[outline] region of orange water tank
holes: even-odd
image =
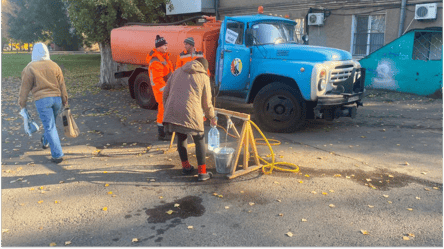
[[[170,58],[175,66],[177,57],[180,52],[184,51],[184,40],[188,37],[193,37],[195,42],[196,49],[204,52],[205,56],[209,63],[209,69],[214,76],[214,71],[217,47],[220,29],[220,22],[219,22],[206,23],[202,26],[144,26],[136,25],[117,28],[111,31],[111,48],[113,60],[120,63],[139,65],[147,65],[146,58],[147,54],[155,47],[155,38],[157,34],[164,37],[168,44],[168,51],[170,54]]]

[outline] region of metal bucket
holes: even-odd
[[[213,153],[215,161],[217,173],[226,174],[231,172],[232,158],[233,154],[235,150],[232,148],[228,148],[226,147],[220,148],[221,147],[214,149]]]

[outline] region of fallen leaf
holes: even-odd
[[[410,238],[406,236],[403,236],[403,240],[410,240]]]
[[[388,177],[393,178],[395,177],[392,175],[388,175]]]
[[[49,246],[52,246],[50,247],[55,246],[56,246],[56,243],[54,242],[50,243]]]
[[[159,199],[163,199],[163,196],[159,196]]]
[[[173,205],[175,206],[173,207],[179,207],[181,205],[177,203]]]
[[[411,208],[407,208],[408,211],[413,211],[413,209]]]
[[[33,191],[34,189],[35,188],[30,188],[29,191]]]
[[[303,175],[306,177],[311,177],[307,174]]]
[[[225,206],[225,209],[229,209],[229,206]]]
[[[189,229],[193,229],[195,227],[191,226],[186,227]]]
[[[324,192],[322,192],[322,195],[328,195],[328,193]]]
[[[37,202],[40,204],[43,203],[43,200],[41,200]]]
[[[244,191],[240,191],[240,193],[244,193]]]
[[[133,238],[132,241],[133,242],[138,242],[138,239],[137,238]]]
[[[294,235],[290,232],[289,232],[285,234],[289,237],[292,237]]]
[[[334,208],[336,206],[334,204],[330,204],[329,207]]]
[[[389,204],[392,204],[392,201],[388,201]]]
[[[110,185],[107,183],[103,186],[108,187]]]
[[[372,179],[366,179],[367,183],[368,182],[372,181]]]
[[[107,207],[103,207],[102,209],[103,211],[107,211]]]
[[[255,205],[255,203],[251,202],[249,202],[250,207],[251,206]]]
[[[277,201],[278,202],[282,202],[279,198]]]
[[[150,182],[155,182],[157,180],[153,179],[150,179]]]
[[[429,191],[431,190],[428,188],[424,188],[424,190]]]
[[[281,184],[279,182],[275,181],[274,180],[274,184]]]
[[[361,138],[367,138],[365,136],[361,136]]]
[[[413,237],[415,237],[415,235],[411,233],[408,233],[408,236]]]
[[[307,222],[307,220],[305,219],[301,219],[302,222]]]
[[[370,205],[367,206],[370,208],[374,208],[374,206]]]
[[[404,162],[404,165],[411,165],[407,162]]]
[[[368,235],[369,234],[368,231],[364,230],[361,230],[361,233],[364,235]]]
[[[317,194],[317,192],[315,191],[311,191],[312,194]]]
[[[334,193],[334,190],[329,190],[329,192]]]
[[[438,190],[439,190],[439,187],[433,187],[433,189]]]
[[[416,197],[417,200],[420,200],[420,197]]]
[[[223,198],[223,195],[218,195],[219,198]]]
[[[302,184],[304,182],[302,180],[298,181],[298,182]]]
[[[424,172],[422,172],[420,173],[426,175],[428,173]]]
[[[114,192],[111,191],[107,192],[107,194],[112,195],[113,193]]]
[[[66,240],[65,245],[70,245],[71,243],[71,241],[67,241]]]
[[[282,217],[284,215],[281,213],[277,214]]]
[[[213,193],[213,196],[218,196],[218,194],[217,193]]]
[[[56,204],[60,204],[60,202],[56,200],[53,202]]]
[[[335,174],[334,177],[341,177],[341,174]]]
[[[175,211],[172,210],[170,210],[166,212],[166,213],[170,215]]]
[[[45,188],[42,186],[38,188],[41,190],[43,190]]]
[[[9,229],[2,229],[2,233],[5,233],[9,232]]]
[[[106,171],[102,172],[105,173],[109,173]]]
[[[390,196],[388,195],[383,195],[383,197],[388,198]]]

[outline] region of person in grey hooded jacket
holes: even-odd
[[[198,164],[198,181],[204,181],[211,178],[211,173],[206,171],[205,156],[205,143],[203,113],[210,121],[214,127],[217,123],[211,98],[211,89],[209,77],[207,74],[208,66],[208,61],[204,58],[198,58],[195,60],[188,62],[173,73],[169,79],[164,90],[163,96],[164,108],[164,119],[163,121],[169,132],[176,132],[178,140],[177,145],[180,158],[182,162],[182,175],[189,175],[193,173],[194,167],[189,164],[187,150],[187,135],[192,136],[196,146],[196,156]]]
[[[21,76],[21,84],[18,102],[21,108],[25,108],[29,92],[31,92],[37,109],[45,131],[41,139],[43,149],[50,147],[52,156],[51,161],[58,163],[62,161],[64,156],[56,127],[56,118],[62,107],[68,105],[68,96],[62,71],[58,65],[50,59],[48,48],[44,43],[37,43],[33,45],[32,60],[23,70]]]

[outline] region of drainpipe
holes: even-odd
[[[219,14],[218,10],[219,4],[219,0],[215,0],[215,10],[216,20],[219,20]]]
[[[404,24],[405,19],[405,15],[406,1],[408,0],[402,0],[401,6],[400,19],[399,25],[398,36],[399,37],[403,34]]]

